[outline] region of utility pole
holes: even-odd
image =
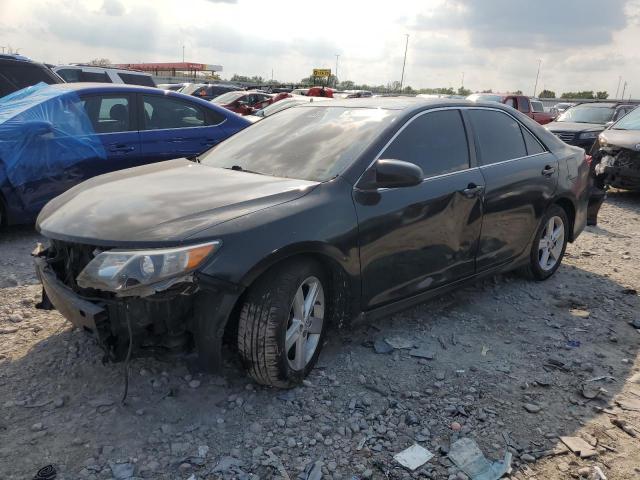
[[[406,38],[405,48],[403,64],[401,77],[400,86],[400,92],[402,92],[402,88],[403,84],[405,70],[406,60],[408,45],[409,34],[405,34]]]
[[[338,77],[338,64],[340,55],[339,54],[335,54],[336,60],[335,72],[334,79],[334,87],[338,86],[337,85]]]
[[[182,63],[185,63],[185,45],[182,45]]]
[[[533,93],[533,97],[535,98],[537,89],[537,86],[539,78],[540,70],[542,59],[538,59],[538,67],[535,84]]]
[[[271,70],[271,81],[273,82],[274,77],[273,68]]]
[[[624,99],[625,94],[627,86],[627,82],[625,80],[623,87],[622,95],[621,98]]]
[[[463,90],[464,88],[464,84],[465,72],[462,72],[461,87]]]
[[[622,78],[623,77],[619,76],[619,79],[617,87],[615,97],[613,98],[617,99],[618,97],[620,86]]]

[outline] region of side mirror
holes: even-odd
[[[365,174],[362,179],[360,187],[364,189],[391,188],[397,188],[414,186],[420,184],[423,180],[424,175],[422,169],[418,166],[412,163],[404,161],[392,159],[378,159],[370,169]]]
[[[26,122],[28,127],[28,132],[34,135],[39,136],[45,135],[49,133],[53,132],[53,124],[47,121],[37,120],[32,121]]]
[[[616,122],[612,121],[608,121],[610,122],[606,122],[605,127],[605,128],[609,128]]]

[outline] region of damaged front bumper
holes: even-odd
[[[91,333],[103,349],[107,360],[120,361],[125,358],[130,340],[136,350],[149,349],[169,351],[197,351],[202,369],[210,371],[219,369],[222,363],[221,352],[225,328],[241,292],[237,287],[197,273],[190,277],[190,282],[173,285],[168,289],[143,296],[118,297],[112,293],[102,291],[81,289],[75,284],[74,275],[82,265],[74,265],[82,255],[73,254],[61,255],[62,247],[53,253],[48,250],[39,251],[34,258],[36,272],[43,286],[43,299],[40,308],[57,310],[76,327]],[[64,246],[69,251],[75,247]]]
[[[606,149],[601,150],[601,156],[600,160],[595,167],[595,172],[596,177],[601,179],[604,184],[616,188],[631,190],[640,190],[640,153],[623,148],[618,150]]]

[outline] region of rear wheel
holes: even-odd
[[[288,388],[299,384],[312,369],[319,355],[330,314],[328,278],[321,266],[313,261],[302,260],[289,263],[266,274],[250,288],[240,313],[238,329],[238,347],[241,358],[250,376],[259,383],[284,388]]]
[[[557,205],[553,205],[547,212],[540,224],[533,243],[530,255],[530,262],[527,268],[527,271],[531,277],[537,280],[545,280],[553,275],[560,265],[566,249],[568,238],[568,230],[569,224],[567,214],[562,208]]]

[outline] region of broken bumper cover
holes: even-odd
[[[35,260],[36,273],[43,286],[44,293],[53,306],[58,311],[77,328],[82,328],[91,332],[99,336],[97,325],[100,322],[106,320],[107,314],[105,308],[82,298],[59,280],[49,267],[45,259],[37,256]]]
[[[630,190],[640,190],[640,159],[636,154],[632,154],[625,150],[623,150],[616,155],[604,155],[598,164],[595,168],[595,174],[603,179],[605,184],[618,188]]]
[[[109,359],[119,361],[124,359],[129,341],[128,324],[132,327],[134,346],[149,347],[160,347],[166,350],[195,346],[202,370],[217,371],[222,365],[222,343],[227,323],[243,289],[208,277],[198,276],[198,284],[193,293],[168,295],[165,291],[152,297],[123,297],[100,300],[81,296],[59,279],[44,257],[35,257],[35,268],[43,287],[43,305],[48,302],[75,326],[93,334],[101,347],[105,350]]]

